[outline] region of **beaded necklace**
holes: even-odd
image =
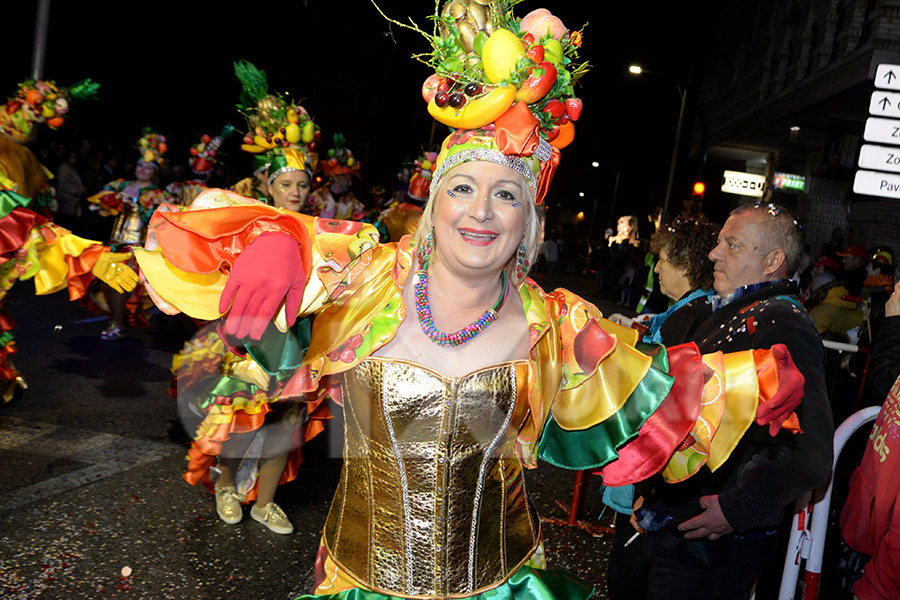
[[[495,304],[485,312],[476,320],[458,331],[447,333],[439,331],[434,322],[428,299],[428,290],[427,259],[417,273],[417,281],[414,288],[417,316],[423,331],[433,342],[445,347],[454,347],[464,344],[476,336],[495,321],[508,293],[508,281],[505,269],[501,271],[502,282],[500,296]]]

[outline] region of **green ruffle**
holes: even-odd
[[[502,585],[482,593],[461,600],[585,600],[593,595],[593,587],[571,576],[561,572],[544,570],[524,565]],[[361,588],[354,588],[335,594],[300,596],[297,600],[392,600],[401,598],[399,597],[366,590]]]
[[[271,322],[259,341],[248,338],[244,340],[246,352],[270,375],[285,375],[289,374],[300,366],[311,339],[311,329],[314,316],[299,319],[286,333],[280,332]]]
[[[30,199],[15,192],[7,190],[0,190],[0,218],[3,218],[7,216],[16,208],[25,208],[30,204]]]
[[[638,349],[653,357],[651,368],[619,411],[606,420],[587,429],[570,431],[562,429],[551,415],[544,428],[539,444],[539,458],[553,465],[569,469],[582,470],[599,468],[618,458],[617,450],[638,435],[638,431],[645,421],[657,409],[672,387],[674,378],[667,374],[668,366],[667,354],[664,347],[639,344]]]
[[[0,333],[0,348],[4,347],[13,342],[15,337],[12,330],[8,330]]]

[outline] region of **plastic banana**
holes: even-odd
[[[453,128],[474,129],[479,128],[492,122],[506,112],[514,102],[516,87],[512,85],[494,88],[483,96],[470,100],[460,108],[454,108],[450,106],[438,107],[433,98],[428,104],[428,112],[438,121]]]

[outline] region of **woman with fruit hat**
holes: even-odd
[[[278,486],[295,478],[302,459],[301,445],[324,430],[324,420],[332,417],[322,397],[302,403],[284,401],[267,390],[272,386],[266,371],[244,353],[236,354],[212,325],[202,329],[173,360],[173,396],[203,417],[189,451],[184,479],[193,486],[201,482],[215,494],[217,514],[225,523],[238,524],[243,518],[242,502],[255,502],[250,512],[252,518],[277,533],[290,534],[294,526],[273,499]],[[279,210],[295,212],[305,206],[313,172],[316,166],[316,156],[302,140],[294,140],[265,152],[267,186],[271,199],[267,202]],[[252,205],[260,203],[227,193],[204,195],[193,207],[218,208],[232,204]],[[301,355],[309,339],[311,319],[305,319],[292,328],[290,339]],[[302,107],[286,104],[281,96],[268,94],[267,88],[256,96],[270,106],[272,97],[281,105],[279,115],[293,109],[313,123]],[[237,69],[246,88],[248,82],[264,82],[264,75],[250,64],[240,64]],[[244,107],[252,128],[261,121],[278,132],[278,124],[259,116],[261,108]]]
[[[341,133],[337,133],[332,136],[333,147],[328,150],[327,154],[328,158],[320,163],[320,167],[328,179],[326,184],[316,190],[310,199],[312,209],[309,213],[322,218],[351,218],[355,214],[362,217],[364,210],[364,206],[356,200],[350,189],[353,177],[359,177],[361,165],[346,144],[346,138]]]
[[[31,138],[37,124],[45,122],[53,128],[61,127],[69,108],[69,100],[89,99],[99,87],[87,80],[68,89],[57,86],[53,81],[29,80],[19,86],[19,91],[0,112],[0,239],[0,385],[3,403],[12,399],[18,389],[28,388],[25,379],[12,363],[11,357],[16,351],[13,334],[14,322],[5,309],[7,293],[18,280],[33,278],[36,294],[42,295],[68,288],[71,300],[81,299],[92,279],[99,278],[118,290],[132,290],[137,280],[137,275],[123,263],[125,255],[109,253],[109,248],[97,242],[79,238],[28,207],[46,213],[45,201],[50,199],[49,188],[43,168],[24,144]]]
[[[115,216],[109,243],[118,251],[128,252],[130,248],[145,241],[147,234],[147,226],[153,213],[161,204],[173,202],[174,197],[159,186],[159,173],[167,148],[166,137],[145,128],[138,142],[139,159],[135,168],[135,180],[120,179],[107,183],[102,191],[89,197],[90,208],[103,216]],[[141,285],[127,294],[99,284],[83,299],[88,309],[96,313],[107,312],[109,316],[108,326],[99,334],[102,341],[115,341],[123,338],[126,324],[140,329],[149,326],[147,311],[149,303]]]
[[[194,178],[189,180],[173,182],[166,187],[166,191],[176,200],[177,204],[184,206],[189,206],[194,198],[201,192],[209,187],[208,182],[210,177],[217,162],[222,143],[234,130],[233,126],[229,124],[224,127],[217,136],[212,137],[207,134],[202,135],[199,142],[191,147],[189,165]]]
[[[537,457],[571,468],[602,468],[609,480],[625,484],[663,469],[695,423],[706,382],[703,363],[719,376],[731,375],[737,363],[702,358],[693,344],[645,355],[634,346],[637,333],[603,320],[595,307],[564,289],[546,293],[526,276],[541,241],[537,206],[543,201],[560,156],[541,124],[542,103],[510,100],[498,115],[477,102],[493,92],[485,90],[466,101],[473,110],[437,114],[462,125],[444,141],[417,237],[380,245],[371,226],[292,214],[265,207],[159,215],[155,223],[160,249],[139,252],[139,262],[167,310],[218,317],[227,312],[225,330],[244,339],[249,353],[271,369],[293,348],[278,335],[300,315],[316,314],[309,350],[277,386],[281,397],[302,396],[339,376],[345,420],[344,466],[317,560],[316,594],[354,593],[354,597],[469,597],[488,592],[512,596],[585,598],[590,588],[563,575],[545,571],[539,521],[525,487],[522,469],[536,466]],[[797,386],[785,385],[766,402],[776,430],[792,410],[790,399]],[[435,61],[442,70],[447,47],[455,58],[460,29],[449,26],[447,36],[434,35]],[[761,352],[760,363],[768,361],[776,380],[792,372],[789,356]],[[520,27],[503,4],[493,4],[490,14],[494,31]],[[757,366],[750,356],[742,356],[742,371],[752,392]],[[750,408],[737,417],[743,423],[756,419],[757,393]],[[461,84],[477,73],[468,69],[453,76]],[[500,81],[513,79],[516,59]],[[718,460],[731,450],[716,447]]]
[[[305,109],[280,93],[270,93],[266,73],[247,61],[236,61],[234,65],[235,73],[242,85],[242,94],[237,107],[247,120],[248,131],[240,148],[254,156],[254,177],[262,180],[262,186],[255,186],[253,180],[244,180],[235,187],[238,192],[256,198],[266,198],[269,203],[279,208],[295,211],[305,208],[317,162],[316,143],[321,137],[319,129]],[[248,189],[253,190],[254,194],[247,194]]]

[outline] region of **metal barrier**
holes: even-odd
[[[843,447],[854,432],[877,417],[880,407],[872,406],[858,411],[845,420],[836,430],[834,438],[834,455],[832,473],[826,486],[806,495],[797,501],[778,599],[791,600],[795,599],[800,570],[800,560],[805,558],[804,591],[802,595],[804,600],[815,600],[818,595],[833,486],[834,470]]]

